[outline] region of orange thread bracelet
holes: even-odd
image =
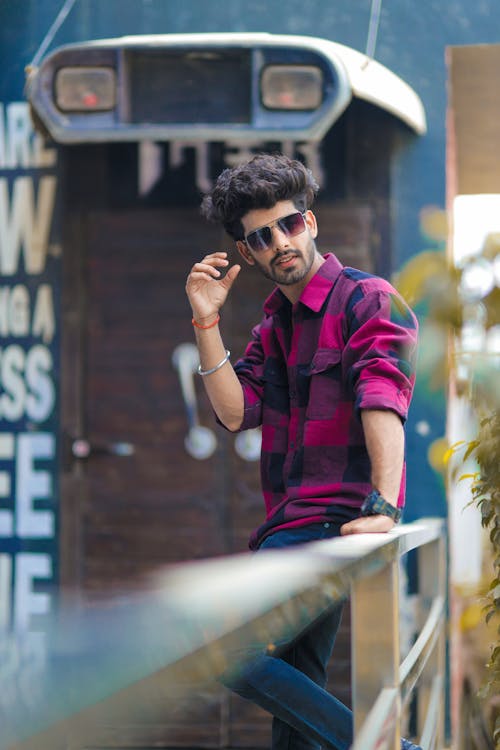
[[[206,330],[211,328],[215,326],[219,323],[220,319],[220,315],[217,315],[217,317],[214,322],[210,324],[205,326],[200,324],[193,318],[192,319],[192,324],[197,328],[202,330]]]

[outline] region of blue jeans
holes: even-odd
[[[231,675],[226,674],[222,679],[225,684],[241,696],[252,701],[273,714],[272,739],[272,750],[317,750],[321,746],[335,750],[348,750],[353,740],[352,711],[325,690],[327,667],[341,618],[342,604],[337,604],[324,614],[303,633],[291,642],[279,644],[273,655],[259,654],[245,663],[239,671]],[[278,531],[265,539],[259,549],[280,548],[338,536],[341,528],[336,523],[318,524],[298,529]]]

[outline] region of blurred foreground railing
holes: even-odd
[[[352,587],[351,605],[352,635],[352,680],[355,739],[353,750],[400,749],[401,717],[416,689],[418,736],[423,750],[442,750],[444,742],[446,564],[444,521],[436,519],[425,519],[420,522],[401,526],[394,534],[398,537],[397,554],[375,573],[358,576]],[[399,645],[399,572],[398,557],[415,548],[418,555],[419,609],[418,637],[401,664]]]
[[[0,748],[51,750],[66,746],[70,736],[72,747],[90,743],[99,724],[129,719],[141,711],[141,692],[154,678],[157,696],[164,711],[202,683],[213,679],[234,663],[234,655],[248,644],[264,649],[276,639],[295,636],[336,601],[351,596],[352,644],[352,681],[355,739],[353,750],[399,750],[401,718],[416,686],[420,742],[424,750],[443,750],[445,574],[445,526],[441,519],[427,519],[397,528],[387,534],[356,535],[283,550],[272,550],[173,566],[154,577],[145,590],[125,594],[92,609],[66,606],[52,624],[44,660],[30,658],[29,640],[18,634],[0,643]],[[418,553],[421,620],[418,638],[403,662],[399,663],[399,578],[400,557],[414,548]]]

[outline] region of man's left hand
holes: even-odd
[[[378,514],[376,515],[364,516],[353,520],[342,525],[340,529],[341,535],[345,535],[367,533],[384,533],[390,530],[395,526],[395,522],[389,517],[385,515]]]

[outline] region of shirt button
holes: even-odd
[[[328,528],[330,527],[330,523],[328,522],[326,522],[322,525],[324,525],[324,528]]]

